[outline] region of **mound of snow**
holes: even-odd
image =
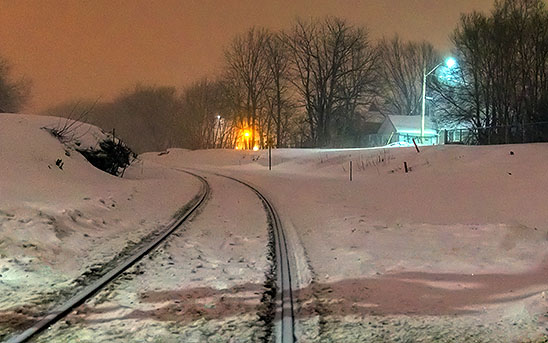
[[[64,124],[64,119],[51,117],[15,114],[0,114],[0,259],[1,273],[0,292],[7,295],[0,300],[0,310],[35,301],[41,304],[40,296],[46,289],[50,292],[70,286],[72,280],[93,265],[107,262],[128,245],[170,221],[172,215],[183,206],[198,192],[200,184],[189,176],[152,163],[138,163],[127,170],[123,179],[116,177],[95,168],[75,149],[95,148],[106,136],[98,127],[78,122],[68,141],[62,143],[45,128],[54,128]]]
[[[54,200],[57,203],[64,200],[67,204],[79,199],[84,192],[79,186],[83,184],[87,187],[110,184],[116,180],[90,165],[81,154],[75,151],[75,147],[94,147],[107,136],[98,128],[87,124],[79,126],[73,140],[65,145],[61,143],[44,128],[51,128],[58,125],[60,118],[24,115],[2,114],[0,118],[0,123],[2,130],[0,137],[0,172],[3,176],[0,182],[0,187],[3,196],[0,200],[0,206],[7,205],[6,202],[42,202],[46,205]]]

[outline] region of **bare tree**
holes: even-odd
[[[7,60],[6,60],[0,56],[0,113],[11,112],[16,112],[20,110],[30,97],[30,81],[24,79],[18,80],[11,80],[11,67]]]
[[[183,91],[182,100],[183,109],[181,114],[180,125],[183,129],[184,135],[183,146],[192,149],[206,149],[224,146],[226,132],[229,121],[228,113],[224,113],[222,106],[223,88],[220,83],[204,79],[195,83]]]
[[[329,17],[323,20],[297,21],[292,30],[284,35],[284,40],[289,48],[292,65],[292,82],[296,89],[300,99],[301,105],[305,108],[310,129],[311,143],[318,146],[329,146],[332,142],[332,133],[337,117],[345,114],[345,106],[362,97],[365,91],[364,87],[356,87],[354,92],[344,92],[352,77],[358,79],[350,82],[356,85],[366,83],[363,79],[368,77],[373,65],[373,59],[366,59],[366,64],[359,61],[355,56],[370,56],[368,49],[372,49],[368,43],[367,32],[362,28],[352,26],[342,19]]]
[[[272,120],[275,125],[276,146],[279,148],[285,145],[288,134],[290,119],[295,114],[295,106],[289,94],[290,89],[289,74],[290,61],[287,48],[279,34],[272,34],[267,41],[266,46],[266,56],[268,68],[270,75],[267,79],[270,81],[266,89],[265,96],[269,114],[267,128],[267,138],[272,136],[270,125]]]
[[[334,128],[338,138],[338,146],[359,146],[361,138],[363,134],[363,121],[367,119],[366,115],[370,106],[374,100],[377,90],[380,85],[380,79],[377,72],[379,59],[379,54],[377,49],[371,46],[369,40],[363,40],[363,46],[358,46],[350,51],[350,55],[347,61],[343,64],[342,69],[344,76],[340,81],[339,99],[340,103],[339,113],[335,118],[335,123]]]
[[[177,119],[180,115],[181,109],[181,103],[175,88],[166,86],[153,86],[137,85],[133,89],[125,91],[111,102],[107,103],[97,104],[89,116],[89,121],[108,131],[116,130],[116,134],[124,140],[135,151],[139,153],[149,151],[161,151],[177,145],[180,134],[180,129],[177,125]]]
[[[252,28],[244,34],[236,37],[229,48],[225,51],[226,69],[226,82],[237,91],[237,96],[232,97],[239,102],[234,106],[242,106],[243,115],[240,116],[239,121],[246,127],[251,128],[251,144],[255,144],[257,136],[263,137],[259,132],[263,130],[262,126],[258,126],[258,118],[261,108],[261,99],[270,80],[266,79],[270,76],[267,60],[264,57],[266,53],[266,48],[270,35],[268,31],[264,29]]]
[[[494,9],[489,16],[475,12],[463,15],[452,37],[459,62],[459,69],[452,83],[439,82],[440,95],[446,100],[445,112],[449,118],[469,123],[476,128],[477,140],[481,143],[510,141],[513,135],[525,135],[524,124],[548,120],[548,116],[545,111],[548,98],[548,24],[548,10],[542,0],[505,0],[496,2]],[[521,126],[519,132],[511,131],[509,126]],[[548,138],[548,133],[539,133]]]
[[[439,61],[439,56],[430,43],[424,42],[420,43],[410,42],[402,42],[398,36],[395,36],[392,40],[383,39],[379,45],[379,51],[381,56],[380,61],[379,76],[384,81],[379,95],[382,102],[379,107],[381,111],[388,114],[401,115],[421,115],[422,84],[424,68],[428,71],[435,67]]]

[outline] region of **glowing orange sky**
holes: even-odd
[[[16,75],[24,75],[33,80],[32,99],[26,111],[36,111],[72,98],[98,98],[106,101],[123,89],[130,88],[138,82],[181,87],[203,76],[212,75],[219,69],[223,56],[223,49],[235,35],[254,25],[278,29],[288,27],[294,18],[331,15],[345,17],[354,23],[367,26],[373,38],[392,35],[397,32],[403,39],[428,40],[441,50],[450,48],[448,36],[454,29],[461,13],[474,10],[487,11],[492,7],[493,0],[246,0],[0,0],[0,54],[12,62]]]

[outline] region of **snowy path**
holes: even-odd
[[[293,343],[295,340],[295,331],[294,326],[295,322],[294,301],[294,289],[297,285],[292,279],[292,268],[297,264],[295,260],[296,256],[291,249],[291,245],[288,241],[286,233],[276,209],[268,198],[254,186],[244,181],[233,177],[217,174],[244,185],[254,192],[261,200],[268,214],[269,228],[271,235],[271,242],[274,246],[273,250],[275,262],[276,286],[276,295],[274,299],[275,307],[274,323],[275,327],[274,338],[276,343]]]
[[[96,273],[80,280],[80,287],[74,287],[75,295],[69,299],[60,303],[60,305],[49,311],[47,315],[23,332],[10,338],[6,343],[19,343],[26,342],[32,337],[51,326],[63,318],[87,300],[91,298],[102,289],[107,286],[132,266],[150,253],[173,234],[179,227],[204,205],[210,193],[210,189],[209,185],[205,179],[195,174],[186,172],[202,181],[202,186],[200,192],[174,216],[173,220],[161,231],[157,231],[150,235],[143,238],[127,256],[124,254],[119,254],[112,260],[108,264],[112,265],[112,269],[108,268],[104,268],[100,273]]]
[[[212,188],[211,200],[190,223],[184,224],[185,231],[179,231],[154,253],[150,259],[146,259],[134,266],[116,282],[38,338],[37,342],[63,342],[67,341],[94,342],[160,341],[165,342],[242,342],[260,341],[268,334],[261,318],[265,309],[262,301],[265,291],[265,275],[270,267],[267,259],[268,225],[262,203],[248,188],[224,178],[212,176],[207,178]]]

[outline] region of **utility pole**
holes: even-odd
[[[434,68],[427,73],[426,62],[423,67],[422,93],[422,102],[421,121],[421,125],[420,134],[421,142],[422,144],[424,139],[425,123],[426,101],[426,89],[427,77],[438,69],[445,62],[441,62],[442,63],[437,64]],[[449,58],[445,61],[446,66],[450,69],[453,68],[456,64],[455,58]]]
[[[268,160],[269,170],[272,170],[272,155],[271,157],[272,149],[272,139],[270,138],[269,137],[267,142],[268,144]]]
[[[422,96],[422,101],[421,122],[421,128],[420,135],[421,143],[423,143],[425,126],[425,120],[426,100],[426,80],[427,76],[426,69],[426,64],[425,64],[423,69]],[[439,64],[437,67],[433,69],[433,71],[438,68]]]

